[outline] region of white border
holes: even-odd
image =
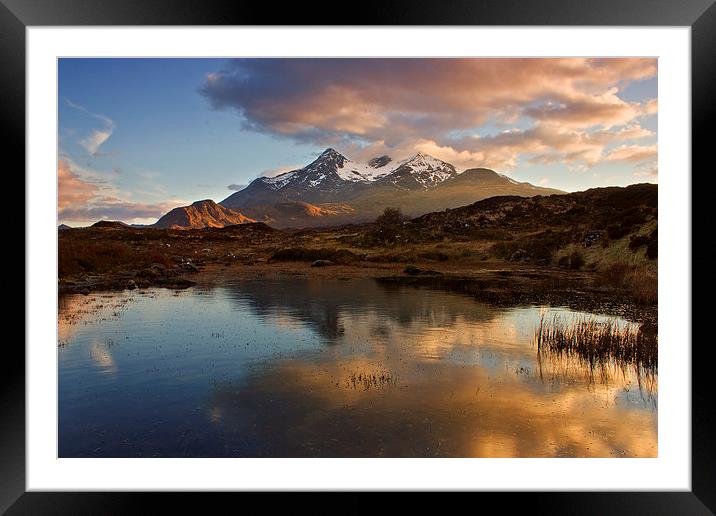
[[[690,376],[690,248],[690,28],[342,28],[31,28],[27,31],[27,257],[27,490],[118,490],[346,489],[623,490],[690,490],[691,415]],[[58,459],[56,445],[56,263],[56,162],[57,114],[56,65],[57,56],[326,56],[340,56],[659,56],[659,119],[660,301],[659,457],[655,459],[94,459]]]

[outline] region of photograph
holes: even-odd
[[[659,458],[658,397],[658,175],[659,57],[428,57],[57,57],[57,342],[57,362],[57,456],[61,458]]]

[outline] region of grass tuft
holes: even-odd
[[[621,323],[615,319],[599,320],[593,316],[578,317],[567,321],[556,315],[550,318],[543,312],[533,337],[539,353],[563,354],[577,357],[588,363],[591,367],[602,366],[611,362],[623,365],[634,365],[639,369],[656,373],[658,362],[658,339],[656,328],[649,324],[638,325],[631,323]]]

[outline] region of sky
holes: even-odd
[[[59,61],[58,100],[58,222],[80,227],[102,219],[149,224],[171,209],[207,198],[219,202],[261,175],[273,175],[306,165],[329,146],[359,162],[386,154],[399,161],[422,151],[454,164],[460,170],[485,166],[518,180],[572,192],[602,186],[657,182],[657,60],[652,58],[396,59],[268,59],[104,59],[64,58]]]

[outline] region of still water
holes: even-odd
[[[240,280],[212,289],[192,288],[178,292],[163,289],[62,297],[59,306],[59,456],[66,457],[641,457],[657,456],[657,381],[655,375],[646,381],[629,366],[592,370],[576,358],[538,356],[532,339],[541,314],[584,315],[566,308],[538,306],[494,307],[464,295],[435,289],[388,285],[369,279],[334,280],[289,278],[280,280]]]

